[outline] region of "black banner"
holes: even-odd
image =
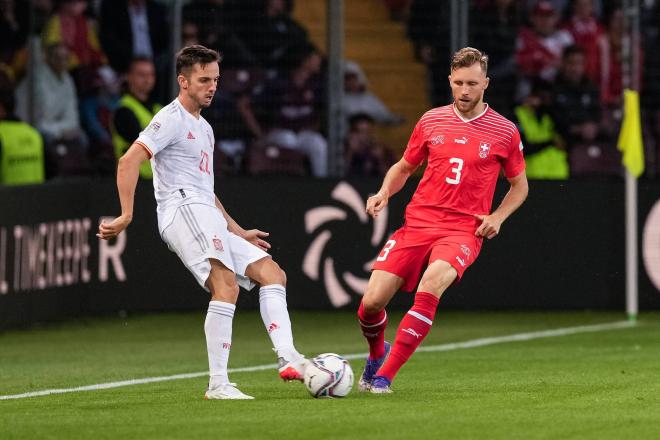
[[[204,310],[209,295],[197,285],[190,273],[160,239],[156,225],[155,203],[150,183],[141,182],[136,193],[134,219],[128,230],[114,242],[99,241],[95,235],[100,218],[120,212],[114,181],[82,181],[0,189],[0,328],[88,314],[129,311]],[[504,309],[623,309],[625,301],[624,202],[622,181],[572,181],[568,182],[531,182],[529,201],[504,224],[499,237],[486,242],[476,263],[466,272],[462,282],[450,288],[442,299],[441,307]],[[387,212],[374,221],[363,212],[367,195],[379,188],[380,180],[340,181],[272,177],[219,179],[215,190],[229,212],[242,226],[269,231],[273,257],[287,272],[289,306],[296,309],[355,308],[369,276],[369,266],[391,233],[402,225],[403,211],[418,182],[411,182],[391,200]],[[640,309],[660,309],[660,183],[639,183],[640,250]],[[240,295],[239,307],[257,307],[257,290]],[[411,304],[412,295],[398,294],[393,304],[399,306]],[[508,188],[502,181],[496,195],[496,205]]]

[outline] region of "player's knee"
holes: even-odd
[[[266,271],[265,276],[264,285],[276,284],[286,286],[287,279],[285,271],[274,261],[271,260]]]
[[[427,292],[438,296],[442,294],[451,284],[456,276],[454,272],[450,274],[445,273],[431,277],[425,278],[421,280],[418,290],[419,291]]]
[[[372,295],[368,295],[368,290],[362,300],[362,307],[364,311],[367,315],[373,315],[378,313],[385,308],[386,302]]]
[[[237,283],[233,283],[225,285],[216,287],[211,289],[212,300],[217,301],[227,302],[235,304],[237,300],[239,292],[239,287]]]

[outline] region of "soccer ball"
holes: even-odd
[[[354,374],[347,360],[337,354],[331,353],[325,353],[314,357],[306,368],[304,374],[304,384],[312,396],[316,398],[321,398],[344,397],[351,391],[354,380]]]

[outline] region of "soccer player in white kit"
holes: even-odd
[[[160,235],[172,251],[176,253],[201,286],[212,293],[204,327],[209,361],[210,377],[205,399],[253,399],[228,381],[227,366],[231,343],[233,317],[240,286],[250,289],[259,283],[259,298],[261,315],[278,357],[280,377],[285,380],[302,380],[307,361],[294,347],[285,289],[286,275],[265,251],[271,246],[263,239],[269,235],[256,229],[245,230],[228,214],[214,192],[213,160],[214,140],[212,128],[199,113],[211,104],[219,78],[219,54],[198,44],[181,49],[176,58],[177,78],[180,88],[178,97],[156,114],[149,125],[119,160],[117,172],[117,184],[121,207],[121,215],[109,223],[100,223],[98,237],[108,239],[116,237],[132,220],[134,197],[141,162],[151,160]]]

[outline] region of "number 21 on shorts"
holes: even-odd
[[[396,240],[388,240],[384,246],[380,254],[377,258],[376,261],[381,262],[381,261],[385,261],[389,253],[395,245],[396,244]]]

